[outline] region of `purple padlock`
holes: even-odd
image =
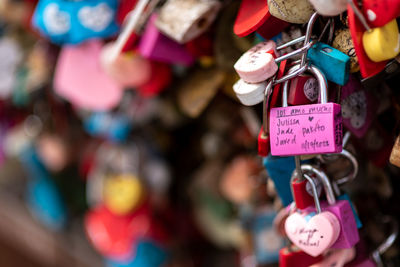
[[[139,52],[142,56],[151,60],[159,61],[171,64],[182,64],[186,66],[189,66],[194,63],[194,57],[186,50],[184,46],[180,44],[169,38],[161,33],[155,25],[155,22],[157,18],[157,14],[153,14],[149,20],[144,33],[140,41],[139,46]]]
[[[341,230],[338,238],[331,248],[350,248],[356,245],[360,239],[356,221],[350,204],[347,200],[336,200],[331,184],[328,178],[325,173],[321,171],[310,165],[302,165],[301,168],[303,172],[307,173],[312,173],[316,175],[321,181],[323,185],[327,197],[327,201],[321,201],[321,209],[324,211],[328,211],[334,214],[339,219]],[[307,210],[307,212],[311,212],[315,210],[314,206],[310,206]]]
[[[341,88],[341,103],[343,123],[346,128],[353,134],[357,137],[360,138],[364,136],[371,125],[371,124],[376,113],[377,106],[374,101],[370,93],[364,90],[359,80],[354,76],[350,74],[349,79],[346,85]]]
[[[340,105],[335,103],[327,103],[327,82],[322,72],[316,66],[310,65],[305,67],[307,71],[313,74],[317,79],[320,90],[320,104],[288,106],[287,101],[288,81],[285,82],[282,97],[282,107],[278,108],[272,108],[270,114],[270,134],[271,154],[275,156],[283,156],[313,154],[336,153],[342,151],[342,118]],[[296,65],[287,72],[290,74],[299,69],[299,65]]]

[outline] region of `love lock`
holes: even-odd
[[[315,11],[314,11],[313,7],[308,0],[268,0],[268,6],[270,11],[272,15],[280,19],[290,23],[295,23],[300,24],[308,22],[310,18]]]

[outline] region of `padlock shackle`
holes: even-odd
[[[272,78],[268,83],[264,92],[263,107],[263,125],[262,123],[263,133],[266,135],[270,134],[269,133],[269,118],[268,113],[270,98],[272,95],[273,90],[272,89],[274,78]]]
[[[279,57],[275,59],[275,63],[278,63],[284,60],[286,60],[291,58],[297,55],[301,54],[306,55],[308,50],[316,43],[315,39],[314,41],[309,42],[300,48],[284,55]]]
[[[301,166],[303,173],[310,172],[315,174],[318,179],[322,182],[327,200],[330,205],[334,205],[336,202],[336,198],[333,189],[332,185],[327,175],[322,171],[313,166],[308,164],[305,164]]]
[[[315,23],[317,18],[319,15],[316,11],[310,18],[309,22],[308,23],[305,37],[304,42],[304,46],[306,46],[310,41],[313,27]],[[307,54],[303,54],[301,60],[300,66],[304,66],[306,63],[307,58]]]
[[[324,75],[318,68],[313,65],[307,65],[305,66],[306,70],[307,71],[314,75],[317,79],[320,91],[320,96],[319,94],[321,104],[325,104],[328,102],[327,95],[327,83],[326,79]],[[282,96],[282,107],[287,107],[288,105],[288,93],[289,79],[284,82]],[[288,72],[289,75],[294,73],[296,70],[300,70],[300,64],[297,64],[289,69]],[[293,77],[293,78],[298,76],[297,75]]]
[[[387,239],[375,250],[373,252],[371,256],[376,263],[378,267],[382,267],[384,266],[381,258],[382,253],[383,254],[393,245],[397,238],[399,233],[399,227],[398,223],[393,217],[389,216],[384,216],[383,219],[384,223],[390,223],[391,225],[391,233]]]
[[[352,165],[352,172],[344,177],[337,179],[335,179],[334,184],[337,186],[353,181],[356,177],[358,173],[359,169],[359,165],[357,160],[354,155],[349,152],[348,150],[344,149],[343,148],[342,152],[335,154],[323,155],[319,155],[318,158],[322,163],[325,163],[329,161],[329,157],[332,156],[342,156],[349,160]]]
[[[318,195],[318,193],[316,185],[314,181],[309,175],[305,174],[303,174],[303,178],[304,178],[310,183],[314,200],[315,206],[317,213],[321,213],[322,212]],[[292,190],[293,199],[295,199],[293,186],[293,182],[294,182],[296,178],[298,178],[296,170],[292,173],[292,176],[290,182],[291,192]]]
[[[301,169],[303,172],[303,176],[305,176],[307,172],[315,174],[319,179],[322,182],[327,200],[329,204],[330,205],[334,205],[336,202],[336,200],[332,185],[329,180],[329,179],[326,174],[322,171],[318,170],[317,168],[313,166],[308,164],[303,164],[305,165],[301,165]],[[297,173],[297,169],[293,171],[292,178],[294,182],[294,178],[298,177]],[[292,188],[292,193],[293,191],[293,186]]]

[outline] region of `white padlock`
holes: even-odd
[[[264,92],[267,85],[267,82],[255,83],[249,84],[251,83],[246,83],[243,79],[239,79],[233,86],[233,89],[236,94],[237,97],[242,104],[248,106],[252,106],[262,102],[264,98]]]
[[[347,0],[309,0],[309,1],[313,6],[318,13],[325,16],[336,16],[346,11],[347,9]]]

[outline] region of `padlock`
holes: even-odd
[[[246,83],[243,79],[239,79],[233,86],[233,89],[237,97],[243,105],[250,106],[256,105],[257,104],[261,102],[264,97],[264,94],[267,83],[266,81],[258,83]]]
[[[62,229],[66,225],[68,217],[67,210],[59,189],[41,161],[36,151],[33,147],[28,147],[19,155],[20,159],[29,179],[28,181],[26,193],[26,200],[31,211],[39,221],[51,229],[57,231]]]
[[[276,49],[276,45],[274,41],[269,41],[260,43],[255,46],[242,55],[239,60],[235,63],[234,67],[239,76],[246,82],[251,83],[259,83],[264,81],[273,76],[277,72],[278,68],[272,53],[278,54]]]
[[[293,245],[289,245],[291,246],[283,248],[280,250],[279,257],[279,267],[308,267],[313,264],[319,262],[323,259],[323,256],[321,255],[314,257],[306,253],[297,247]]]
[[[351,35],[350,30],[347,28],[343,29],[340,29],[335,32],[335,37],[333,41],[332,46],[350,57],[350,73],[354,73],[359,71],[360,67],[358,62],[358,58],[356,54],[353,41]]]
[[[269,122],[271,145],[271,154],[277,156],[312,154],[325,153],[336,153],[342,150],[342,122],[340,105],[333,103],[327,103],[327,82],[322,72],[316,66],[306,66],[307,71],[311,72],[317,79],[319,83],[321,104],[293,106],[287,108],[287,92],[283,92],[282,99],[283,107],[271,109]],[[288,72],[293,71],[300,66],[297,65]]]
[[[342,249],[334,249],[328,252],[328,255],[324,256],[323,260],[315,264],[308,266],[311,267],[322,267],[329,266],[342,267],[347,263],[351,261],[355,258],[356,254],[356,250],[353,246],[352,248]]]
[[[302,74],[290,81],[290,86],[288,96],[288,104],[293,105],[301,105],[310,104],[318,99],[318,92],[319,92],[317,80],[311,75]]]
[[[107,267],[118,267],[145,266],[160,267],[164,266],[168,262],[169,256],[166,247],[162,244],[153,240],[147,238],[143,238],[133,245],[132,251],[129,259],[120,261],[118,260],[106,259]]]
[[[253,238],[256,260],[258,264],[265,264],[277,262],[279,258],[279,252],[281,248],[283,248],[285,243],[283,238],[276,232],[273,226],[273,221],[277,213],[270,207],[264,207],[261,211],[256,213],[251,223],[252,234]]]
[[[156,24],[159,30],[179,43],[185,43],[192,40],[205,32],[215,19],[221,7],[221,3],[216,0],[200,1],[202,0],[169,0],[161,7]]]
[[[374,27],[381,27],[385,25],[394,19],[400,16],[400,0],[362,0],[362,10],[364,15],[368,21],[368,24]]]
[[[280,19],[290,23],[295,23],[300,24],[308,22],[313,13],[315,12],[311,3],[307,0],[268,0],[268,5],[270,13],[274,16]]]
[[[268,177],[272,180],[275,186],[275,190],[276,190],[280,198],[283,205],[286,206],[293,202],[293,197],[290,188],[290,181],[292,173],[295,167],[294,157],[275,157],[270,155],[263,159],[263,164],[268,173]]]
[[[269,81],[264,93],[263,110],[263,119],[262,126],[259,133],[258,138],[258,154],[263,157],[267,157],[270,152],[270,138],[268,124],[269,115],[268,117],[270,99],[272,92],[272,87],[273,81]]]
[[[114,48],[114,43],[111,42],[105,45],[102,50],[100,57],[100,62],[102,66],[104,71],[117,82],[122,86],[132,88],[136,88],[141,86],[149,82],[151,77],[151,62],[137,53],[130,52],[126,53],[120,53],[113,61],[112,56],[111,58]]]
[[[128,117],[123,114],[112,114],[104,112],[95,112],[85,119],[84,123],[84,127],[86,131],[90,134],[94,136],[99,136],[107,138],[112,141],[116,142],[120,142],[126,140],[131,130],[132,126],[131,122]]]
[[[354,135],[359,138],[365,135],[371,124],[373,120],[377,110],[376,104],[371,95],[368,91],[364,90],[359,80],[354,76],[350,74],[349,80],[346,85],[342,86],[341,91],[341,98],[340,105],[341,103],[343,123],[346,128]]]
[[[305,37],[300,37],[278,47],[277,47],[275,42],[270,40],[258,44],[243,54],[235,64],[234,67],[239,76],[247,83],[258,83],[266,80],[274,75],[279,68],[278,63],[300,54],[304,54],[314,43],[309,41],[306,35],[305,45],[296,50],[279,57],[279,50],[280,50],[303,41]]]
[[[341,227],[338,216],[329,211],[322,211],[317,193],[316,186],[312,178],[306,174],[302,175],[310,182],[312,188],[314,199],[316,212],[301,212],[303,213],[296,212],[292,213],[286,220],[285,225],[285,230],[288,237],[294,244],[308,254],[315,257],[320,255],[329,249],[337,240],[341,231]],[[328,200],[331,204],[335,204],[334,194],[331,187],[331,191],[326,192]]]
[[[234,25],[233,29],[235,34],[241,37],[247,36],[255,31],[261,35],[264,39],[270,39],[281,32],[290,25],[289,23],[279,19],[275,17],[270,14],[268,6],[267,1],[261,0],[242,0]]]
[[[184,46],[170,39],[164,35],[159,31],[155,25],[155,21],[157,20],[157,15],[153,14],[150,18],[148,23],[139,43],[139,53],[144,57],[151,60],[164,62],[171,64],[182,64],[186,66],[189,66],[194,63],[194,57],[188,52]]]
[[[355,50],[358,60],[360,67],[360,71],[363,78],[371,77],[377,74],[383,70],[387,62],[383,61],[384,62],[375,62],[371,61],[365,52],[362,41],[364,32],[368,26],[365,21],[365,18],[361,17],[357,17],[356,13],[357,14],[361,14],[360,13],[353,0],[349,0],[348,7],[348,22]]]
[[[122,216],[127,214],[131,212],[140,205],[144,198],[145,194],[143,185],[139,178],[133,175],[129,174],[122,174],[109,177],[105,180],[103,196],[104,204],[113,214],[115,214],[118,216]]]
[[[400,134],[396,139],[395,143],[392,149],[390,157],[390,163],[398,167],[400,167]]]
[[[89,39],[110,37],[120,30],[114,19],[116,11],[119,2],[115,0],[75,1],[53,0],[40,0],[33,15],[32,22],[33,26],[38,29],[41,34],[46,36],[53,42],[59,44],[78,44]]]
[[[54,90],[61,96],[69,101],[73,104],[86,110],[93,110],[102,111],[110,109],[116,106],[121,100],[123,91],[121,86],[104,72],[100,66],[100,57],[102,46],[100,41],[93,40],[78,46],[65,46],[63,47],[58,59],[53,82]]]
[[[330,246],[333,248],[348,248],[352,247],[358,243],[359,239],[359,235],[357,226],[356,222],[351,206],[349,202],[345,200],[336,200],[332,185],[329,180],[325,173],[321,171],[310,165],[302,165],[301,168],[303,172],[310,172],[315,174],[321,181],[323,185],[325,193],[327,196],[327,202],[322,202],[321,207],[323,211],[328,211],[335,215],[338,218],[340,226],[340,233],[336,241]],[[311,207],[309,211],[315,211],[315,207]]]
[[[398,55],[400,51],[399,38],[399,30],[396,19],[394,19],[385,25],[381,27],[371,29],[363,34],[363,44],[365,52],[370,59],[374,62],[379,62],[387,60],[394,58]]]
[[[310,62],[321,70],[325,75],[328,80],[340,85],[345,85],[348,81],[350,62],[350,57],[336,49],[326,44],[319,42],[308,50],[307,57]]]
[[[324,16],[336,16],[346,11],[347,9],[347,1],[345,0],[310,0],[310,2],[318,13]]]

